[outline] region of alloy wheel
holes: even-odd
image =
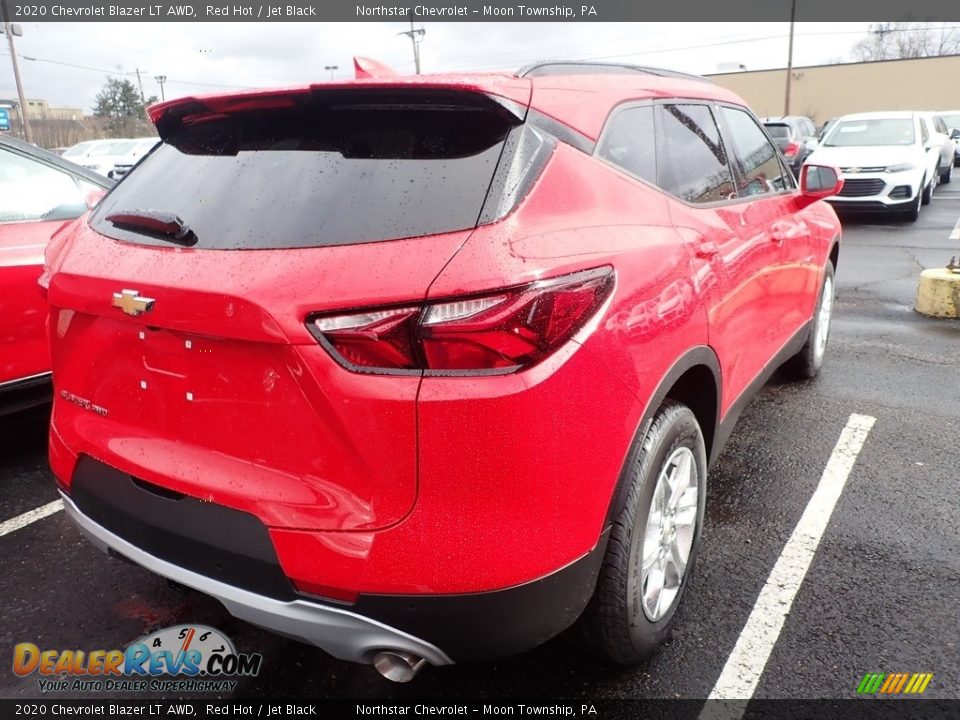
[[[824,282],[821,300],[816,322],[814,341],[814,351],[817,362],[820,362],[825,352],[828,338],[834,300],[834,290],[833,279],[827,275]]]
[[[698,469],[692,450],[686,447],[679,447],[669,457],[658,476],[647,520],[642,552],[641,587],[643,612],[651,622],[656,622],[665,616],[678,596],[685,576],[695,535],[698,505]]]

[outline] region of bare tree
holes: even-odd
[[[956,54],[960,53],[960,34],[955,26],[943,23],[894,22],[871,24],[868,35],[857,43],[852,50],[854,56],[861,61],[868,61],[931,57]]]

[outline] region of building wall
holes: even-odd
[[[40,119],[71,120],[81,120],[84,114],[84,110],[77,108],[55,107],[49,106],[46,100],[39,99],[25,99],[25,114],[29,120]]]
[[[819,125],[836,116],[858,112],[890,110],[946,110],[960,109],[960,55],[942,57],[793,68],[790,114],[809,116]],[[784,115],[786,69],[716,74],[709,76],[716,83],[737,93],[744,98],[758,116]]]

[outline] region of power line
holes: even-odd
[[[110,75],[125,75],[130,76],[138,74],[134,71],[123,71],[111,70],[50,59],[24,55],[20,55],[23,59],[35,62],[45,63],[85,70]],[[201,82],[186,80],[175,79],[171,78],[166,81],[167,83],[236,89],[248,89],[253,86],[248,85],[233,85]],[[0,53],[0,55],[10,56],[7,53]]]
[[[590,54],[576,57],[580,60],[592,60],[613,59],[643,56],[680,51],[711,48],[732,45],[767,41],[788,38],[788,32],[770,35],[743,38],[681,46],[664,46],[643,50],[611,54]],[[858,30],[846,31],[825,31],[802,33],[796,33],[796,37],[812,37],[842,35],[860,35],[867,36],[870,32]],[[493,65],[471,66],[470,69],[480,70],[497,69],[510,66],[517,63],[504,62]],[[932,29],[941,30],[941,28],[901,28],[890,32],[919,32],[928,31]],[[531,54],[536,51],[526,51],[516,56],[519,63],[537,56]],[[960,25],[943,27],[942,30],[955,30],[960,29]]]

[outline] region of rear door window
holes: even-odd
[[[736,194],[733,179],[725,151],[715,120],[709,107],[701,104],[665,104],[657,106],[657,184],[668,192],[690,203],[706,203],[732,199]]]
[[[165,128],[166,140],[102,201],[93,218],[95,229],[109,236],[136,243],[163,244],[162,238],[112,224],[107,217],[120,211],[151,210],[175,214],[197,236],[196,248],[251,249],[330,246],[379,241],[468,229],[476,226],[508,133],[520,120],[488,98],[475,94],[434,92],[427,96],[328,91],[286,107],[218,115],[201,111],[176,126]]]

